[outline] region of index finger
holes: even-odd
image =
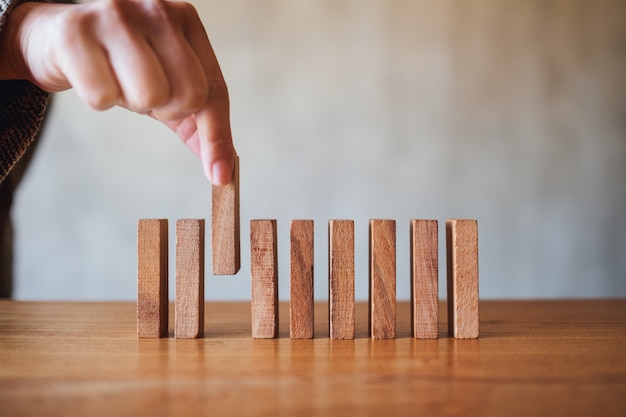
[[[200,156],[205,174],[214,185],[223,185],[229,183],[233,171],[235,150],[233,144],[230,123],[229,99],[227,86],[206,32],[193,6],[186,3],[178,3],[181,8],[184,20],[184,33],[192,49],[196,54],[205,73],[208,86],[208,92],[205,105],[195,114],[200,151]]]

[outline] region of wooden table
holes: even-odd
[[[0,302],[0,416],[184,416],[359,415],[426,415],[525,416],[626,416],[626,300],[601,300],[593,301],[485,301],[481,303],[481,337],[477,340],[455,340],[445,335],[445,305],[441,306],[440,340],[422,341],[410,339],[408,303],[398,304],[398,340],[374,341],[366,338],[366,304],[360,303],[357,308],[357,339],[353,341],[329,341],[326,304],[316,304],[316,339],[295,341],[288,338],[288,305],[281,304],[281,338],[274,340],[251,340],[250,335],[250,303],[206,303],[206,338],[195,340],[137,340],[134,303]]]

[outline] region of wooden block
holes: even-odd
[[[251,300],[252,338],[274,338],[278,336],[278,270],[277,247],[277,225],[276,220],[251,220],[250,225],[251,253],[251,287],[252,293]]]
[[[478,228],[477,221],[466,219],[454,220],[448,219],[446,223],[447,267],[448,317],[448,330],[450,335],[456,338],[479,338],[479,305],[478,282]]]
[[[290,232],[290,338],[295,339],[312,339],[314,334],[314,220],[291,220]]]
[[[204,263],[205,221],[200,219],[183,219],[176,222],[176,291],[175,314],[175,338],[197,338],[203,336],[204,324]]]
[[[235,155],[234,164],[233,176],[229,184],[221,186],[212,186],[212,270],[214,275],[234,275],[240,270],[240,210],[239,187],[239,158]]]
[[[410,233],[411,237],[410,246],[411,278],[411,327],[413,337],[420,339],[438,339],[439,309],[438,280],[438,220],[414,220],[410,222]]]
[[[164,219],[139,219],[138,224],[138,280],[137,303],[137,333],[139,338],[159,338],[167,335],[168,329],[168,221]]]
[[[394,220],[379,220],[370,220],[369,227],[369,320],[370,336],[374,339],[394,339],[396,326],[396,226]]]
[[[329,305],[330,339],[354,339],[355,335],[354,253],[354,220],[329,220]]]

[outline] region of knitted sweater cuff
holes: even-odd
[[[49,97],[49,94],[31,83],[23,80],[0,81],[0,183],[4,180],[9,172],[26,151],[41,128]],[[4,28],[6,18],[11,11],[18,5],[27,0],[0,0],[0,33]]]

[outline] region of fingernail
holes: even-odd
[[[212,166],[212,181],[214,185],[224,185],[229,184],[232,172],[230,164],[225,160],[219,160],[214,162]]]

